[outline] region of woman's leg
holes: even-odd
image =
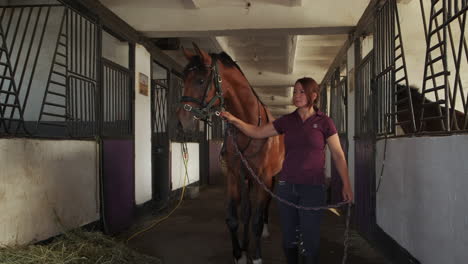
[[[282,242],[287,261],[288,264],[298,264],[297,232],[297,228],[299,223],[299,217],[298,210],[295,208],[278,201],[278,205],[280,220],[280,224],[282,232]],[[293,203],[298,203],[298,198],[297,193],[294,189],[294,185],[283,181],[279,181],[277,187],[277,195],[283,199]]]
[[[320,236],[320,228],[323,212],[322,210],[302,210],[299,212],[300,224],[300,229],[302,236],[304,252],[303,251],[304,259],[304,264],[318,264],[318,259]],[[310,185],[297,185],[297,190],[299,194],[300,204],[306,207],[323,206],[325,203],[325,191],[324,186]]]

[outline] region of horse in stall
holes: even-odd
[[[413,108],[416,132],[421,131],[433,132],[440,131],[444,131],[444,127],[442,124],[445,120],[435,118],[421,122],[421,112],[424,107],[424,117],[436,117],[441,115],[445,116],[446,112],[446,108],[444,106],[440,106],[440,114],[438,104],[429,104],[423,107],[423,103],[432,103],[432,101],[424,97],[417,88],[410,86],[410,95]],[[400,121],[411,120],[411,113],[408,111],[401,111],[399,110],[409,109],[409,100],[407,100],[408,94],[406,91],[406,86],[398,85],[396,90],[400,92],[404,87],[405,91],[397,94],[397,101],[401,101],[403,103],[397,104],[397,112],[398,110],[397,119]],[[465,120],[465,114],[457,110],[449,109],[451,130],[461,130],[466,129]],[[399,125],[405,134],[414,133],[411,122],[406,122]]]
[[[232,242],[234,263],[247,263],[248,259],[252,259],[253,264],[262,264],[261,245],[261,238],[268,207],[271,197],[253,178],[242,163],[240,156],[236,153],[234,144],[237,144],[238,148],[258,177],[268,188],[272,189],[273,177],[280,172],[284,157],[284,144],[282,135],[264,139],[251,139],[232,126],[230,132],[225,135],[222,157],[227,167],[227,214],[226,223],[230,232]],[[184,70],[184,91],[181,101],[183,108],[179,109],[177,115],[181,125],[185,131],[193,130],[197,123],[195,119],[205,119],[214,112],[215,107],[219,110],[224,107],[228,111],[244,121],[259,126],[274,120],[270,112],[260,100],[238,65],[226,53],[214,54],[207,54],[193,43],[196,53],[183,49],[184,54],[189,62]],[[250,223],[254,239],[253,256],[248,255],[249,245]],[[243,226],[242,244],[238,235],[239,221],[238,209],[240,209]],[[252,191],[255,197],[251,200]],[[253,217],[252,218],[252,202],[253,204]]]

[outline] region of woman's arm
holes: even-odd
[[[341,147],[339,139],[338,134],[334,134],[327,139],[327,141],[334,163],[341,178],[343,183],[343,197],[344,201],[351,202],[353,201],[353,194],[350,182],[349,176],[348,169],[344,153]]]
[[[239,129],[245,134],[250,137],[258,139],[265,138],[273,136],[278,135],[278,133],[274,127],[272,123],[268,123],[262,126],[257,126],[244,122],[228,112],[222,112],[221,117],[225,118],[227,121],[231,123]]]

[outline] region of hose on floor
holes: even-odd
[[[182,190],[180,198],[178,203],[174,209],[169,213],[167,215],[160,219],[156,220],[152,223],[146,228],[140,231],[135,233],[126,240],[126,244],[127,243],[134,238],[148,231],[169,218],[178,208],[181,204],[182,203],[185,192],[186,186],[187,181],[189,181],[188,174],[188,164],[189,158],[187,146],[186,142],[182,142],[181,145],[181,150],[183,162],[185,170],[185,172]]]

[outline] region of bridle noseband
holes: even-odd
[[[204,66],[210,70],[210,75],[207,82],[205,87],[203,96],[201,100],[190,96],[182,96],[180,101],[184,110],[189,112],[193,114],[194,119],[199,119],[206,122],[210,122],[208,120],[213,114],[219,116],[221,111],[224,109],[224,98],[222,88],[221,86],[222,80],[218,70],[217,61],[216,57],[212,56],[211,55],[212,63],[210,66],[206,65]],[[212,83],[214,83],[215,89],[215,94],[208,103],[205,102]],[[200,107],[193,107],[185,102],[191,102],[196,103]],[[218,110],[215,109],[214,104],[219,100],[220,102]],[[200,66],[195,66],[187,70],[187,72],[195,70]]]

